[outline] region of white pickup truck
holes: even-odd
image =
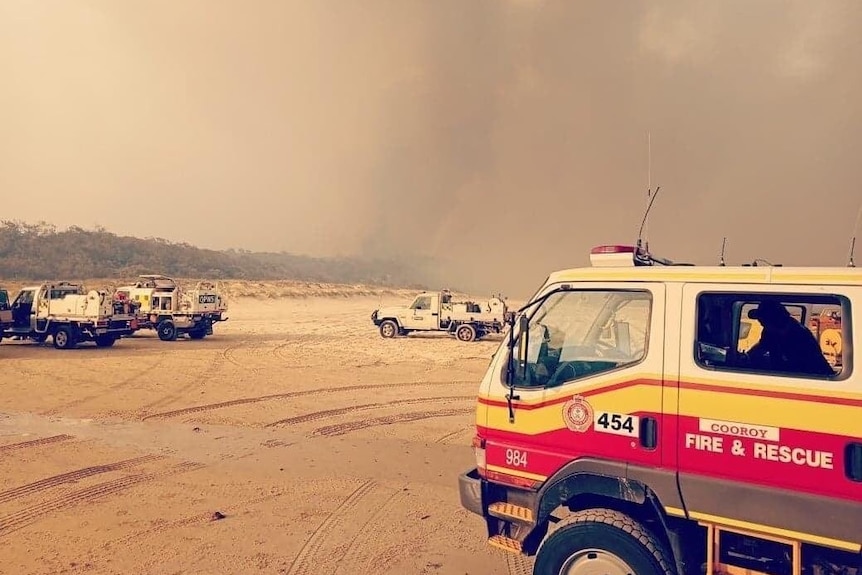
[[[390,338],[416,331],[436,331],[449,333],[461,341],[468,342],[480,339],[490,333],[502,333],[506,325],[506,319],[509,312],[505,300],[499,295],[482,302],[466,301],[454,301],[451,294],[447,289],[440,292],[418,294],[408,307],[386,307],[374,310],[371,316],[372,322],[378,327],[382,337]]]
[[[6,337],[18,336],[43,342],[51,335],[55,349],[73,349],[78,343],[91,341],[100,347],[111,347],[119,338],[132,334],[137,328],[137,320],[128,306],[117,305],[107,290],[84,290],[82,285],[66,282],[56,282],[21,288],[11,305],[12,324],[3,328],[2,335]]]

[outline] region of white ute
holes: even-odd
[[[202,339],[207,335],[213,335],[213,323],[227,320],[227,302],[213,283],[206,281],[198,282],[192,290],[183,290],[174,279],[161,274],[139,275],[139,280],[133,285],[121,286],[116,289],[117,295],[130,300],[140,307],[138,312],[141,329],[156,329],[159,338],[164,341],[172,341],[182,334],[186,334],[192,339]]]
[[[55,349],[70,349],[82,342],[95,342],[98,347],[111,347],[119,338],[132,334],[137,328],[137,322],[129,307],[116,304],[107,290],[84,290],[82,285],[66,282],[58,282],[26,287],[20,290],[11,305],[12,325],[4,329],[3,336],[26,338],[43,343],[51,335]]]
[[[489,333],[501,333],[505,327],[505,322],[508,312],[505,300],[499,295],[482,302],[466,301],[453,301],[450,290],[444,290],[440,292],[419,294],[408,307],[387,307],[374,310],[371,316],[372,322],[378,327],[382,337],[390,338],[416,331],[443,331],[455,336],[458,340],[468,342],[480,339]]]

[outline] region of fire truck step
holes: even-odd
[[[488,540],[488,544],[494,547],[513,553],[520,554],[522,549],[521,543],[518,541],[502,535],[493,535]]]
[[[493,516],[502,519],[510,521],[516,521],[520,523],[533,523],[533,513],[531,509],[504,502],[496,502],[488,505],[488,513]]]

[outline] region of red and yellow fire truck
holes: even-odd
[[[484,518],[490,545],[534,559],[534,574],[618,575],[761,574],[771,575],[860,574],[862,535],[862,373],[855,371],[854,342],[861,342],[862,270],[852,267],[690,266],[655,257],[639,245],[594,247],[590,267],[554,272],[512,322],[507,338],[494,355],[480,386],[473,443],[477,467],[459,476],[461,505]],[[828,326],[840,340],[829,360],[809,325],[841,316]],[[740,345],[752,320],[762,329],[755,345]]]

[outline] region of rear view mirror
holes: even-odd
[[[528,349],[528,335],[529,321],[525,314],[518,315],[518,332],[517,339],[514,335],[515,327],[515,318],[514,314],[510,318],[511,326],[509,330],[509,343],[508,341],[509,356],[505,379],[507,385],[513,385],[515,380],[518,367],[523,366],[522,379],[526,371],[526,365]]]
[[[529,321],[526,314],[522,314],[519,319],[518,350],[518,365],[522,368],[521,378],[526,379],[527,370],[529,342]]]

